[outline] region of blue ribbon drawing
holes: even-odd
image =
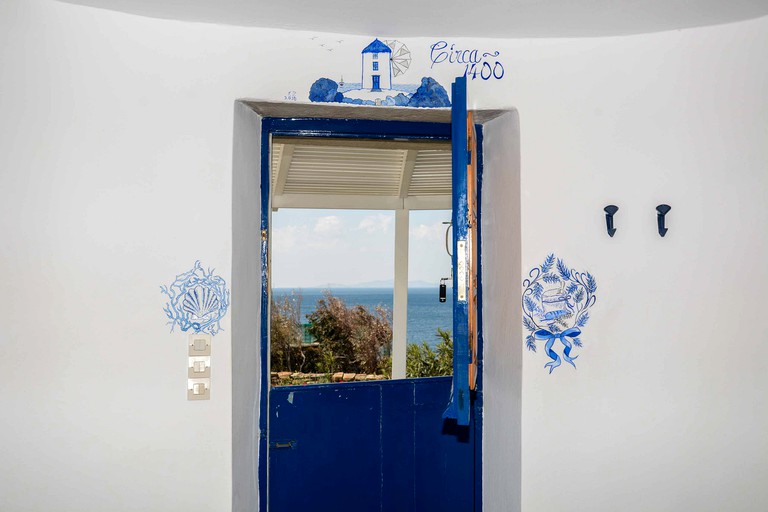
[[[534,337],[539,340],[547,340],[545,347],[545,353],[553,360],[545,364],[545,368],[549,368],[550,375],[554,369],[561,365],[561,360],[557,353],[552,349],[555,341],[559,339],[564,346],[563,353],[563,359],[575,368],[574,360],[579,356],[569,357],[573,346],[572,342],[567,338],[575,338],[581,334],[581,330],[577,327],[573,327],[559,333],[553,333],[546,329],[540,329],[534,332]]]
[[[597,300],[597,281],[591,273],[578,271],[570,267],[553,253],[549,253],[541,264],[533,268],[522,282],[523,290],[521,299],[523,327],[528,331],[525,340],[525,347],[532,352],[537,352],[537,340],[545,340],[545,353],[551,360],[544,365],[550,374],[565,361],[576,369],[575,360],[578,356],[570,354],[582,347],[581,333],[590,318],[589,310]],[[557,339],[562,343],[563,348],[560,352],[555,346]]]

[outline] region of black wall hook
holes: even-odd
[[[665,204],[661,204],[656,207],[657,215],[658,232],[661,237],[665,236],[668,230],[665,226],[665,217],[667,213],[671,210],[671,206]]]
[[[612,238],[616,232],[614,225],[613,218],[615,214],[619,209],[616,205],[609,205],[604,208],[606,215],[606,223],[608,235]]]

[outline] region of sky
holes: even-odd
[[[272,213],[272,286],[276,288],[297,288],[353,286],[374,281],[392,281],[394,270],[395,211],[354,210],[281,209]],[[450,221],[451,210],[411,211],[409,235],[409,282],[421,281],[437,287],[440,278],[450,276],[450,259],[445,250],[446,221]]]

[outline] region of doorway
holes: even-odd
[[[269,228],[269,154],[264,150],[273,136],[307,135],[331,137],[350,132],[369,139],[394,139],[421,140],[434,138],[436,133],[445,140],[452,140],[451,127],[457,128],[459,123],[450,123],[446,110],[428,109],[353,108],[259,103],[244,101],[236,105],[235,170],[233,297],[238,296],[239,311],[233,306],[233,477],[235,509],[267,510],[267,440],[272,432],[267,406],[269,376],[264,365],[269,356],[262,341],[268,338],[267,314],[268,300],[265,287]],[[480,510],[482,461],[487,458],[496,464],[502,454],[490,453],[481,458],[479,440],[482,430],[482,367],[478,367],[476,390],[469,392],[467,380],[447,379],[445,388],[439,391],[443,405],[434,410],[444,410],[447,399],[455,408],[447,414],[461,412],[474,440],[474,456],[471,463],[454,466],[442,461],[443,467],[471,467],[472,476],[466,475],[451,488],[465,496],[473,496],[473,510]],[[519,155],[514,145],[495,144],[510,157],[504,160],[491,159],[491,170],[500,170],[509,162],[511,172],[493,173],[492,182],[497,185],[488,189],[496,207],[510,213],[505,217],[518,222],[507,198],[513,189]],[[390,495],[413,503],[429,489],[415,477],[421,469],[406,465],[404,474],[412,476],[399,490],[378,492],[378,500]],[[507,238],[495,239],[489,245],[492,250],[489,269],[506,277],[517,248],[507,244]],[[494,137],[509,133],[517,140],[517,116],[483,110],[483,120],[492,119]],[[510,314],[499,315],[493,306],[493,322],[487,323],[499,336],[509,332]],[[427,401],[418,401],[419,390],[411,390],[411,413],[400,411],[400,417],[415,417],[420,421],[419,409],[431,409]],[[397,481],[387,477],[388,460],[379,460],[379,472],[373,471],[380,487]],[[431,435],[441,436],[449,433],[451,422],[441,419],[444,414],[434,413],[439,430],[430,429]],[[466,375],[472,356],[469,350],[459,350],[455,361]],[[516,402],[495,402],[493,410],[510,408],[507,420],[517,414]],[[512,280],[506,279],[492,282],[495,295],[501,289],[506,294]],[[283,446],[280,450],[293,455],[308,448],[297,440],[292,447]],[[488,224],[486,228],[493,232],[509,229],[509,225]],[[518,388],[518,373],[509,373],[510,384]],[[379,392],[379,405],[386,409],[387,398]],[[365,387],[369,383],[349,384],[348,390]],[[477,361],[482,360],[482,336],[480,336]],[[417,455],[410,459],[421,465],[426,459]],[[261,230],[262,237],[255,239],[246,235]],[[495,371],[503,367],[491,360],[489,364]],[[386,422],[379,421],[380,431],[386,433]],[[347,478],[337,483],[348,487],[351,481]],[[480,209],[478,204],[476,224],[479,230]],[[477,133],[478,145],[482,142],[482,130]],[[416,493],[414,499],[408,496],[409,489]],[[324,493],[338,498],[341,493]],[[261,201],[249,200],[260,195]],[[496,345],[495,351],[502,349],[503,345]],[[384,455],[397,451],[393,447]],[[313,116],[299,115],[310,111]],[[406,504],[404,510],[415,509]],[[428,469],[424,474],[436,474]]]
[[[438,506],[443,510],[475,510],[476,460],[480,444],[479,433],[472,424],[463,426],[442,417],[451,396],[452,378],[405,379],[404,357],[398,370],[397,345],[405,346],[405,339],[397,339],[398,324],[406,325],[407,317],[394,317],[393,375],[400,380],[336,382],[326,384],[271,387],[268,393],[267,465],[269,510],[280,512],[309,507],[315,510],[334,510],[348,502],[367,510],[422,510]],[[279,128],[271,131],[270,213],[277,208],[304,207],[388,208],[395,211],[407,236],[409,210],[452,206],[450,124],[399,123],[395,126],[382,122],[366,124],[364,130],[326,132],[325,120],[313,119],[294,131],[279,121]],[[407,244],[402,279],[395,264],[394,309],[398,311],[398,282],[404,285],[407,298]],[[323,157],[341,152],[345,154],[336,158],[352,164],[347,168],[337,162],[330,166]],[[395,254],[403,250],[396,245],[401,236],[396,235]],[[268,273],[274,262],[269,258]],[[394,163],[390,171],[385,162]]]

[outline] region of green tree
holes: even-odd
[[[342,299],[326,291],[318,301],[315,311],[308,315],[309,325],[308,332],[319,342],[321,353],[320,371],[331,373],[340,371],[354,373],[382,373],[382,362],[391,354],[392,335],[390,314],[387,308],[378,305],[373,311],[359,305],[348,307]]]

